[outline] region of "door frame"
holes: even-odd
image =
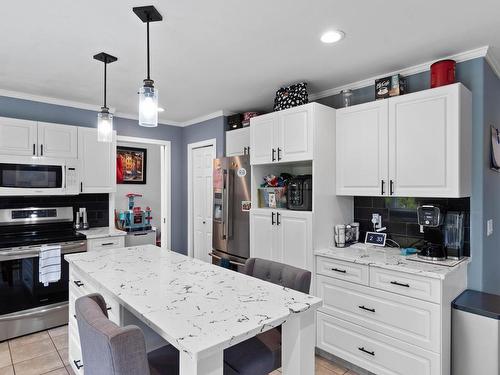
[[[117,142],[127,142],[162,146],[160,149],[160,159],[161,199],[161,217],[160,224],[162,236],[161,237],[161,248],[165,247],[171,250],[171,167],[171,142],[169,141],[146,138],[117,135]],[[111,219],[111,214],[113,211],[113,228],[114,226],[115,192],[110,195],[110,221]]]
[[[187,213],[188,227],[188,257],[194,257],[193,238],[194,232],[194,228],[193,195],[193,183],[192,179],[193,163],[192,153],[194,149],[212,146],[212,159],[215,159],[217,153],[216,138],[209,139],[189,144],[187,146],[187,159],[188,163],[187,167],[188,179],[187,189],[188,199]]]

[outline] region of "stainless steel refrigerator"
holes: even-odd
[[[212,255],[213,263],[238,270],[249,256],[249,214],[251,203],[251,195],[250,162],[249,155],[221,158],[213,160],[213,250]]]

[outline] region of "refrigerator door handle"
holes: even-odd
[[[231,170],[224,170],[224,195],[223,200],[224,198],[223,205],[224,209],[223,230],[223,239],[228,239],[232,236],[230,223],[232,219],[231,214],[232,207],[231,202],[232,198],[231,177]]]

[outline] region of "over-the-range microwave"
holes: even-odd
[[[47,195],[75,195],[79,194],[79,164],[78,160],[22,156],[0,156],[0,196]]]

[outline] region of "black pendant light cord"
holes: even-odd
[[[148,20],[147,25],[147,79],[149,82],[150,78],[150,36],[149,27],[150,23]]]
[[[105,61],[104,64],[104,108],[107,108],[107,72],[107,61]]]

